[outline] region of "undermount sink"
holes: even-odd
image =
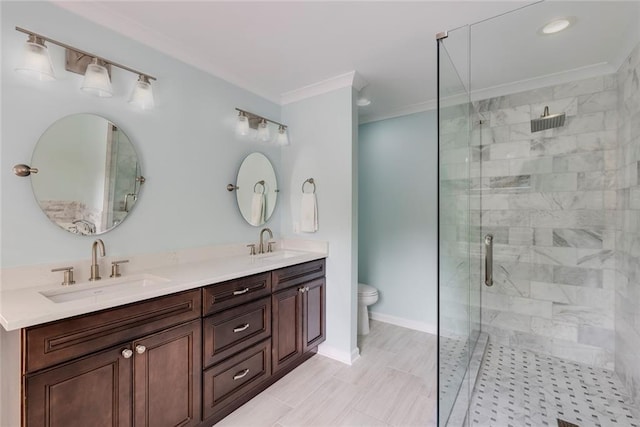
[[[63,289],[58,289],[40,292],[41,295],[56,303],[60,303],[89,298],[95,298],[108,299],[111,297],[117,297],[123,294],[130,293],[136,293],[152,287],[171,281],[165,278],[148,274],[142,274],[133,276],[110,279],[105,279],[95,282],[88,282],[80,284],[72,285]]]
[[[255,256],[259,259],[266,259],[271,260],[282,259],[286,259],[298,256],[301,254],[298,252],[290,251],[286,250],[282,250],[280,251],[279,251],[257,255]]]

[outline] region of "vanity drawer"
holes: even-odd
[[[271,273],[267,272],[228,281],[213,285],[203,288],[203,316],[218,312],[255,299],[266,296],[271,295]]]
[[[203,331],[204,335],[203,346],[204,356],[203,360],[206,367],[222,360],[245,348],[271,336],[271,298],[267,297],[257,301],[240,306],[208,317],[203,320]]]
[[[199,289],[131,304],[28,328],[22,330],[23,368],[25,372],[32,372],[104,349],[180,323],[199,318],[201,311],[201,295]]]
[[[203,372],[203,397],[204,419],[208,418],[234,401],[245,393],[258,386],[271,375],[271,341],[268,339],[217,365]]]
[[[272,277],[273,289],[274,291],[294,286],[325,276],[325,260],[323,259],[292,266],[272,271]]]

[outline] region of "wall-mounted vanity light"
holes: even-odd
[[[272,141],[279,145],[289,145],[287,126],[247,111],[236,108],[238,115],[236,126],[236,135],[239,137],[245,137],[249,135],[249,129],[256,129],[256,139],[263,142],[268,142]],[[268,125],[268,121],[278,126],[278,132],[275,138],[273,140]]]
[[[84,75],[81,91],[100,97],[111,97],[113,93],[111,82],[111,68],[116,67],[138,75],[138,79],[129,98],[130,103],[142,109],[149,109],[154,107],[154,100],[150,80],[156,80],[156,78],[150,75],[76,48],[66,44],[22,28],[16,27],[15,29],[29,36],[24,48],[23,63],[15,70],[40,80],[55,80],[55,74],[45,41],[63,47],[66,51],[65,70]]]

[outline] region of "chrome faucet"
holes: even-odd
[[[259,254],[263,254],[265,253],[264,248],[264,242],[263,237],[265,232],[269,233],[269,241],[267,242],[267,252],[272,252],[271,244],[274,243],[270,241],[272,238],[273,240],[273,235],[272,231],[268,228],[263,228],[260,233],[259,249],[258,252]]]
[[[99,266],[97,260],[97,250],[99,246],[101,256],[105,257],[105,249],[104,242],[100,239],[98,239],[92,243],[92,257],[91,274],[90,281],[95,281],[101,279],[99,272]]]

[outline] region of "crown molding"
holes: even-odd
[[[619,68],[621,63],[626,59],[633,48],[631,48],[619,63],[608,63],[604,62],[561,72],[495,86],[478,90],[472,91],[470,97],[471,101],[478,101],[551,86],[567,83],[589,78],[615,73]],[[363,124],[393,118],[425,111],[433,110],[437,108],[437,100],[433,99],[428,101],[410,106],[392,110],[381,114],[367,115],[361,115],[359,124]],[[447,98],[443,101],[453,105],[465,102],[466,95],[462,94]]]
[[[359,91],[367,84],[366,80],[356,71],[352,71],[321,81],[305,86],[301,88],[286,92],[282,94],[280,104],[285,105],[333,91],[345,87],[352,87]]]

